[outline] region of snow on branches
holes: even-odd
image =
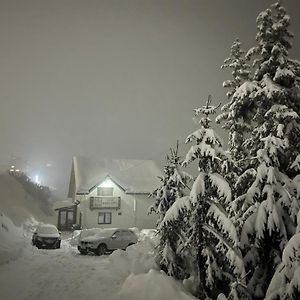
[[[222,279],[230,277],[245,275],[241,254],[238,248],[239,241],[235,226],[229,218],[226,211],[221,205],[228,204],[231,200],[231,190],[229,184],[221,174],[223,161],[227,159],[227,157],[219,137],[210,126],[210,120],[209,115],[216,113],[217,107],[211,105],[211,97],[209,97],[206,105],[194,110],[197,117],[200,116],[200,122],[201,127],[189,136],[186,141],[188,143],[194,142],[187,154],[182,166],[186,166],[193,162],[197,163],[199,173],[194,182],[191,190],[189,198],[183,198],[173,205],[167,219],[170,220],[170,216],[176,217],[176,211],[180,210],[183,206],[190,211],[190,217],[188,225],[189,230],[186,233],[187,240],[185,246],[191,253],[195,253],[193,257],[194,263],[194,270],[189,270],[189,273],[195,276],[198,286],[198,296],[201,297],[212,295],[212,290],[219,290]],[[226,268],[224,265],[224,257],[226,261]]]

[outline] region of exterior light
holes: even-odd
[[[36,184],[40,184],[39,175],[36,175],[35,178],[35,182]]]
[[[98,186],[103,187],[113,187],[114,185],[110,178],[107,178]]]

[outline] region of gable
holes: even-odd
[[[75,194],[88,194],[100,184],[108,177],[127,194],[148,194],[152,192],[159,183],[158,176],[162,175],[161,170],[155,162],[151,160],[135,160],[113,159],[94,160],[81,157],[73,157],[73,164],[74,176],[76,183],[74,188]]]
[[[110,187],[114,188],[116,187],[120,189],[121,191],[125,193],[125,188],[123,187],[112,178],[112,177],[108,175],[103,179],[101,180],[89,190],[89,193],[91,193],[97,189],[99,187]],[[112,183],[110,184],[105,184],[105,182],[109,182],[108,181]]]

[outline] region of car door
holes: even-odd
[[[110,247],[112,249],[123,249],[123,244],[124,244],[123,240],[123,236],[121,231],[117,231],[111,236]]]
[[[133,235],[132,233],[128,231],[124,231],[123,233],[123,237],[124,247],[125,248],[130,244],[136,243],[135,242],[134,238],[133,240]]]

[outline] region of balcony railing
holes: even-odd
[[[119,197],[102,196],[99,196],[95,197],[90,197],[90,209],[120,209],[121,202],[121,198]]]

